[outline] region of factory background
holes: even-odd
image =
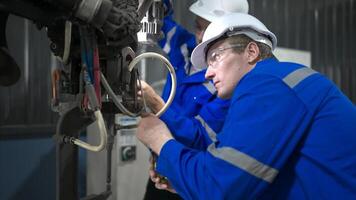
[[[51,67],[57,63],[50,53],[48,40],[44,31],[40,31],[29,21],[12,16],[8,22],[7,37],[10,51],[14,56],[21,67],[23,73],[19,82],[13,86],[6,88],[0,86],[0,199],[4,200],[37,199],[55,199],[55,144],[52,138],[56,126],[57,114],[51,110]],[[260,19],[277,35],[279,47],[305,52],[310,56],[310,67],[324,74],[334,81],[351,100],[356,104],[356,59],[354,47],[356,46],[356,0],[350,0],[249,0],[250,8],[249,13]],[[175,19],[192,31],[194,26],[193,15],[186,9],[195,0],[175,0]],[[134,166],[141,165],[142,169],[132,169],[141,171],[137,176],[141,189],[147,179],[147,169],[143,168],[142,163],[146,163],[148,156],[147,152],[140,150],[140,165],[137,160],[128,164]],[[86,172],[93,168],[87,164],[85,157],[88,153],[81,151],[82,157],[80,164],[82,174],[78,174],[81,183],[87,183]],[[156,77],[160,68],[147,70],[145,75],[151,82],[160,81],[165,75]],[[133,191],[125,190],[141,196],[144,191],[135,191],[137,185],[132,181],[126,186]],[[93,189],[84,186],[79,188],[81,194]],[[125,199],[137,199],[136,195]],[[119,174],[120,165],[117,169]]]

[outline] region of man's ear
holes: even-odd
[[[258,60],[259,62],[260,57],[259,54],[260,56],[260,51],[258,45],[254,42],[250,42],[247,46],[246,51],[247,49],[248,59],[248,63],[251,64],[255,64]]]

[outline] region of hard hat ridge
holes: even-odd
[[[272,49],[274,49],[272,42],[272,38],[268,35],[265,35],[261,33],[257,32],[252,29],[247,27],[248,28],[241,29],[243,28],[236,28],[230,27],[230,31],[226,32],[227,37],[231,37],[231,36],[243,34],[247,36],[253,40],[257,42],[263,43],[270,47]]]
[[[211,22],[219,18],[231,13],[248,13],[249,7],[247,0],[198,0],[198,1],[191,5],[189,9],[190,11],[199,16]]]
[[[223,9],[224,10],[231,13],[248,13],[249,8],[249,4],[248,4],[247,0],[221,0],[221,5]]]

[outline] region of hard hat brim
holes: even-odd
[[[191,57],[191,61],[194,67],[199,68],[197,69],[202,69],[207,67],[206,58],[205,53],[206,55],[207,48],[209,44],[217,39],[223,35],[226,31],[227,30],[224,30],[218,35],[203,42],[196,46],[196,47],[193,51]]]

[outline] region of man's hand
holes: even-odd
[[[138,92],[138,96],[142,98],[143,96],[145,99],[145,101],[147,105],[152,111],[152,112],[156,113],[158,112],[164,107],[165,103],[161,97],[155,92],[153,88],[144,81],[141,80],[141,88],[144,93],[142,97],[142,93],[140,89]]]
[[[159,175],[155,170],[155,167],[156,161],[151,155],[150,159],[150,163],[151,163],[149,170],[149,175],[152,182],[155,183],[155,187],[158,189],[162,190],[166,190],[173,193],[178,193],[172,187],[170,183],[169,182],[166,178]],[[164,180],[161,179],[165,178],[164,179]]]
[[[152,114],[147,114],[146,116],[142,117],[142,118],[138,126],[137,135],[136,135],[139,140],[158,155],[160,154],[161,149],[166,142],[172,139],[173,139],[173,137],[170,132],[166,125],[157,117]]]

